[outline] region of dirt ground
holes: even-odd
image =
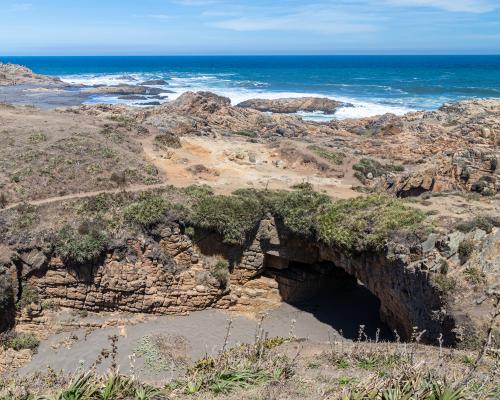
[[[352,175],[352,171],[347,164],[323,172],[312,162],[305,161],[301,154],[287,154],[287,148],[307,154],[307,143],[289,140],[279,144],[256,142],[236,137],[211,138],[207,137],[185,137],[181,139],[182,147],[178,149],[163,150],[155,148],[152,136],[141,140],[147,160],[155,165],[164,175],[166,182],[178,187],[182,187],[194,184],[208,184],[216,191],[223,194],[228,194],[240,188],[271,189],[288,189],[294,185],[306,182],[312,184],[315,190],[324,191],[335,198],[351,198],[360,194],[352,190],[352,185],[356,183]]]

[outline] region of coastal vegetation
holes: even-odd
[[[90,223],[84,222],[76,229],[70,225],[64,225],[58,232],[55,241],[55,249],[56,253],[65,260],[69,262],[79,263],[90,262],[99,257],[107,247],[107,235],[96,226]]]
[[[343,162],[346,156],[346,154],[342,152],[334,151],[325,148],[321,146],[315,145],[311,145],[307,147],[307,148],[320,157],[334,164],[338,165],[342,165]]]
[[[404,171],[404,167],[402,165],[394,164],[383,164],[378,161],[371,158],[361,158],[359,162],[353,165],[353,169],[355,170],[354,176],[364,183],[368,179],[372,179],[383,175],[390,172],[399,172]]]

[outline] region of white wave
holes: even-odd
[[[335,119],[361,118],[390,113],[397,115],[401,115],[418,110],[403,106],[382,104],[373,102],[361,101],[354,99],[341,96],[326,96],[321,94],[313,93],[285,92],[274,92],[254,90],[220,90],[206,87],[204,90],[212,91],[217,94],[231,99],[231,103],[235,105],[247,100],[259,98],[272,100],[282,98],[315,97],[329,98],[330,99],[352,104],[352,107],[341,107],[333,114],[324,114],[320,112],[301,112],[296,114],[306,120],[310,120],[322,122]],[[170,98],[175,99],[181,95],[184,91],[178,91],[177,93],[171,94]]]
[[[125,73],[101,74],[89,74],[67,75],[61,76],[61,80],[66,83],[75,85],[94,86],[102,85],[106,86],[121,85],[119,84],[137,85],[144,81],[154,79],[158,79],[158,74],[150,73]]]
[[[159,88],[168,88],[176,93],[162,93],[163,99],[159,100],[161,103],[175,99],[187,91],[210,91],[222,96],[230,98],[233,106],[246,100],[259,98],[264,99],[294,98],[301,97],[322,97],[352,104],[352,107],[341,107],[333,114],[328,115],[318,112],[307,113],[303,112],[297,114],[305,120],[326,121],[334,119],[360,118],[389,113],[400,115],[416,110],[416,109],[396,104],[385,104],[374,99],[373,101],[359,100],[342,96],[300,92],[274,92],[264,89],[268,84],[264,82],[239,81],[227,80],[228,74],[189,74],[185,76],[181,74],[151,73],[124,73],[71,75],[61,77],[64,82],[75,85],[95,86],[100,85],[116,85],[123,84],[136,85],[146,80],[155,79],[163,79],[168,80],[169,86],[155,85]],[[97,103],[124,104],[138,106],[142,103],[158,99],[131,100],[121,99],[115,96],[93,96],[87,103],[93,104]],[[249,85],[251,87],[228,87],[228,83]]]

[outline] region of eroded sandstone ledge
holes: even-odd
[[[157,234],[147,235],[119,243],[100,261],[77,266],[65,264],[60,258],[42,248],[23,248],[10,255],[11,267],[7,270],[13,280],[18,282],[16,297],[21,298],[24,290],[36,290],[39,300],[19,313],[18,321],[44,323],[44,305],[94,311],[119,311],[164,314],[181,314],[210,307],[246,311],[264,310],[274,306],[282,299],[286,300],[303,289],[301,280],[273,276],[269,272],[288,268],[289,264],[296,262],[312,266],[322,264],[324,268],[340,268],[363,283],[381,302],[381,318],[404,339],[408,340],[416,329],[425,331],[424,340],[435,343],[440,334],[445,345],[456,346],[475,346],[484,333],[489,303],[485,298],[480,304],[476,301],[478,296],[466,297],[468,305],[459,304],[465,297],[454,295],[453,301],[436,282],[443,272],[443,265],[461,264],[458,258],[458,243],[467,235],[458,233],[440,237],[433,235],[424,243],[411,243],[406,248],[392,241],[383,252],[368,252],[355,255],[293,234],[269,215],[241,247],[224,244],[219,234],[200,229],[188,236],[182,225],[172,222],[156,230]],[[499,239],[498,228],[488,234],[478,229],[467,236],[481,240],[481,252],[475,258],[484,258],[495,273],[495,249]],[[216,260],[228,260],[231,274],[227,283],[222,283],[210,273]]]

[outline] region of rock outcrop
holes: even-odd
[[[283,299],[292,301],[296,295],[319,285],[308,278],[308,268],[314,278],[319,265],[324,271],[339,269],[363,283],[381,302],[381,318],[404,339],[409,339],[416,328],[425,330],[424,339],[434,343],[441,334],[446,346],[476,346],[484,333],[491,305],[484,290],[469,286],[462,277],[472,268],[488,272],[480,287],[485,288],[489,282],[497,282],[499,277],[495,250],[499,244],[499,232],[497,228],[488,233],[476,228],[469,233],[453,232],[446,235],[432,234],[424,243],[411,236],[390,241],[384,251],[352,254],[303,237],[293,235],[271,216],[261,221],[258,229],[242,247],[225,245],[217,234],[197,229],[193,239],[182,233],[182,229],[176,222],[160,228],[154,236],[127,240],[122,244],[118,244],[102,261],[80,265],[67,265],[57,257],[39,248],[20,248],[16,257],[12,258],[21,288],[20,293],[28,287],[36,288],[40,305],[49,301],[52,305],[94,311],[119,311],[164,314],[180,314],[210,307],[248,311],[268,309]],[[224,258],[230,266],[228,280],[223,282],[211,273],[214,263]],[[287,270],[292,263],[299,263],[305,267],[291,281],[269,271]],[[479,249],[465,263],[462,257],[460,247],[466,239]],[[43,310],[38,304],[30,308],[37,318]],[[460,291],[460,296],[451,295],[450,290]],[[476,262],[483,259],[483,268]]]
[[[238,107],[249,108],[264,112],[281,113],[296,113],[300,111],[307,112],[321,112],[325,114],[334,114],[339,107],[348,106],[344,103],[326,98],[312,97],[303,97],[299,98],[262,99],[253,99],[242,102],[237,105]]]
[[[56,86],[66,86],[59,78],[36,74],[28,68],[20,65],[12,64],[6,64],[0,63],[0,86],[27,85],[35,85],[55,87]]]
[[[207,92],[186,92],[175,100],[157,107],[141,112],[139,118],[144,122],[165,130],[181,135],[195,134],[204,135],[243,134],[250,137],[295,137],[326,134],[331,131],[327,126],[305,121],[293,116],[281,114],[267,115],[255,110],[231,106],[230,99]]]
[[[118,85],[116,86],[103,86],[87,89],[85,89],[85,93],[93,94],[116,95],[157,95],[161,93],[165,93],[167,90],[145,86],[131,85]]]

